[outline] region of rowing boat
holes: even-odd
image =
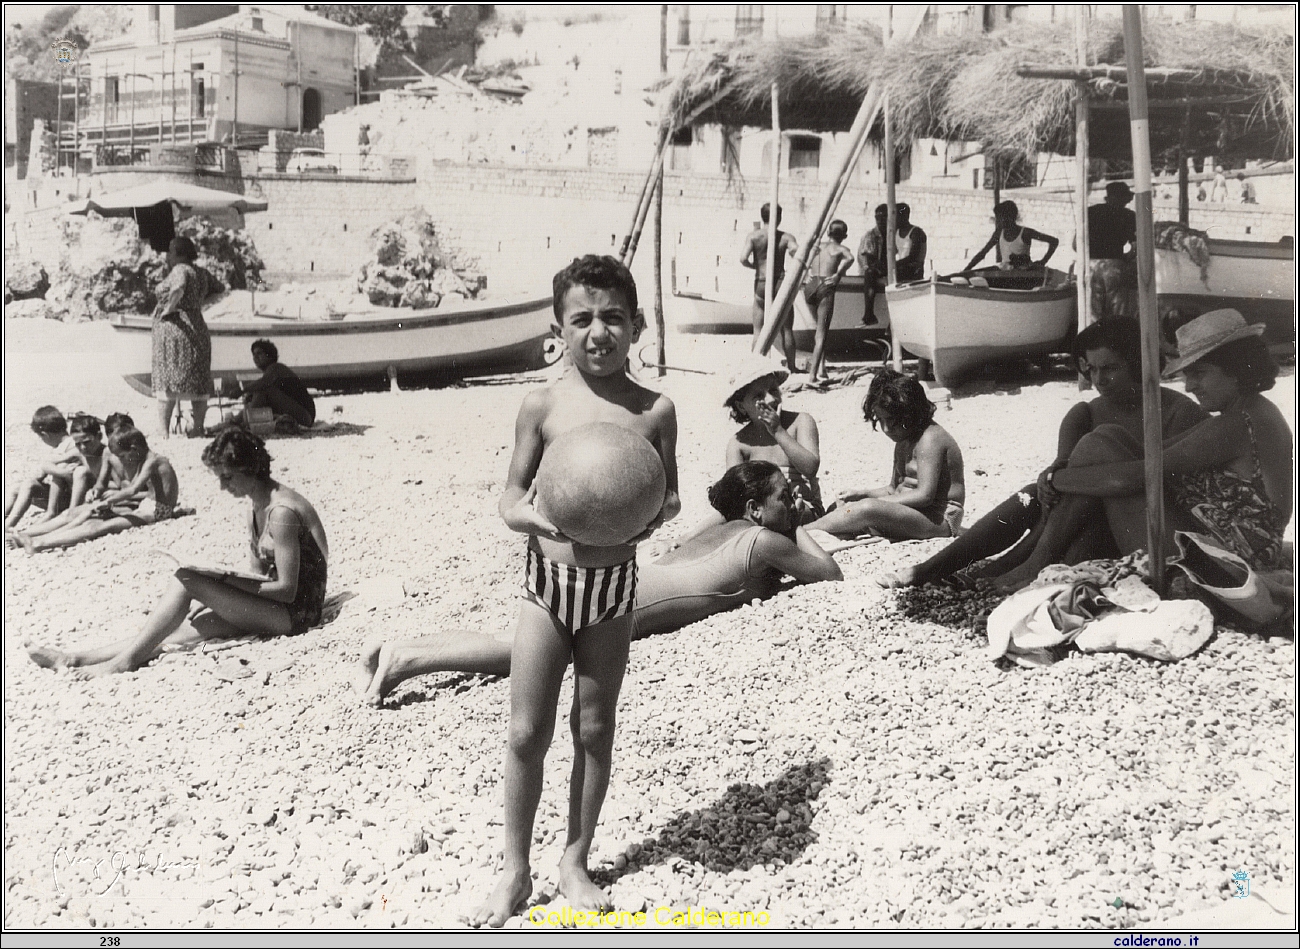
[[[930,363],[935,380],[942,385],[952,385],[983,365],[1028,356],[1035,356],[1064,350],[1075,325],[1076,303],[1074,281],[1066,273],[1049,269],[1045,271],[980,271],[949,278],[939,278],[886,287],[886,294],[897,343],[906,351]]]
[[[1181,317],[1188,318],[1219,308],[1234,308],[1241,312],[1248,322],[1266,324],[1265,339],[1273,346],[1293,347],[1296,334],[1294,299],[1295,271],[1294,247],[1282,244],[1245,241],[1207,239],[1205,244],[1210,254],[1204,269],[1183,250],[1156,246],[1155,252],[1155,275],[1158,301],[1162,314],[1176,309]]]
[[[270,339],[279,350],[279,359],[309,385],[388,376],[391,381],[400,373],[445,373],[472,376],[540,368],[559,355],[546,341],[551,338],[552,300],[548,297],[512,303],[470,302],[458,307],[421,310],[373,309],[333,316],[327,320],[289,320],[264,316],[210,320],[213,384],[247,375],[253,368],[249,345],[256,339]],[[119,316],[112,321],[121,368],[126,381],[139,391],[149,394],[152,351],[151,318],[138,316]]]

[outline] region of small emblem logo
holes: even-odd
[[[70,38],[64,37],[53,42],[50,46],[56,60],[63,67],[71,65],[77,61],[82,51],[80,45]]]
[[[1232,892],[1231,894],[1233,898],[1242,899],[1248,898],[1250,894],[1250,877],[1249,873],[1243,870],[1238,870],[1232,874],[1231,880],[1232,884]]]

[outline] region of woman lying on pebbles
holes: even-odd
[[[1258,569],[1277,567],[1285,558],[1282,536],[1292,512],[1292,434],[1279,410],[1260,394],[1274,386],[1277,368],[1260,336],[1264,327],[1248,325],[1237,310],[1218,310],[1202,315],[1177,330],[1179,357],[1165,373],[1183,373],[1187,389],[1212,416],[1164,442],[1163,465],[1166,484],[1166,549],[1173,550],[1172,534],[1176,529],[1205,533]],[[1051,555],[1064,538],[1074,537],[1084,524],[1103,515],[1120,556],[1147,546],[1143,441],[1119,425],[1102,425],[1080,440],[1066,467],[1058,470],[1048,483],[1062,496],[1048,516],[1041,539],[1025,563],[998,578],[998,586],[1011,591],[1031,583],[1041,569],[1056,561]]]
[[[963,535],[925,562],[876,578],[882,586],[895,587],[949,580],[960,586],[970,587],[983,578],[993,580],[1026,562],[1039,544],[1047,512],[1061,497],[1051,483],[1054,473],[1066,467],[1081,438],[1102,425],[1117,425],[1140,442],[1143,430],[1140,331],[1136,320],[1116,318],[1094,323],[1076,336],[1072,352],[1084,363],[1099,398],[1077,404],[1068,411],[1059,428],[1057,458],[1039,476],[1036,483],[1021,488],[969,528]],[[1114,556],[1115,548],[1102,518],[1083,525],[1075,537],[1058,536],[1052,546],[1040,552],[1052,562],[1076,563],[1096,557]],[[1194,401],[1173,389],[1161,388],[1162,433],[1165,440],[1179,435],[1208,417]],[[972,564],[1008,551],[987,565],[973,568]]]
[[[633,639],[674,631],[708,616],[775,595],[785,574],[803,582],[843,579],[839,566],[796,524],[798,515],[788,482],[778,466],[766,461],[749,461],[731,467],[708,492],[709,501],[725,522],[710,526],[656,560],[638,566]],[[462,672],[504,676],[510,674],[511,638],[466,631],[452,631],[415,640],[367,644],[357,685],[369,704],[378,705],[402,680],[437,672]]]
[[[328,549],[325,533],[317,512],[300,494],[270,478],[270,456],[261,438],[237,429],[223,432],[203,451],[203,461],[217,476],[221,487],[236,497],[247,497],[251,503],[249,520],[251,569],[259,577],[203,568],[181,566],[137,635],[101,648],[68,652],[24,643],[31,659],[42,667],[71,669],[81,678],[135,670],[155,656],[163,644],[188,644],[199,640],[244,635],[294,635],[319,623],[325,595]],[[180,629],[189,616],[190,629]]]

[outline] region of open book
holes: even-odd
[[[268,576],[218,565],[199,563],[165,549],[155,548],[149,552],[161,555],[170,559],[179,567],[216,579],[238,578],[263,582],[270,580]]]

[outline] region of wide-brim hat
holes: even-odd
[[[1242,339],[1259,336],[1264,332],[1265,326],[1248,324],[1238,310],[1228,308],[1207,312],[1176,329],[1176,337],[1179,356],[1166,367],[1164,377],[1172,376],[1224,345]]]
[[[754,382],[769,376],[777,376],[779,384],[789,377],[789,371],[783,366],[767,357],[755,353],[745,354],[727,381],[726,395],[723,401],[724,406],[730,404],[737,395]]]
[[[1128,184],[1122,181],[1116,181],[1108,184],[1105,190],[1107,196],[1118,195],[1124,198],[1125,202],[1133,200],[1134,194]]]

